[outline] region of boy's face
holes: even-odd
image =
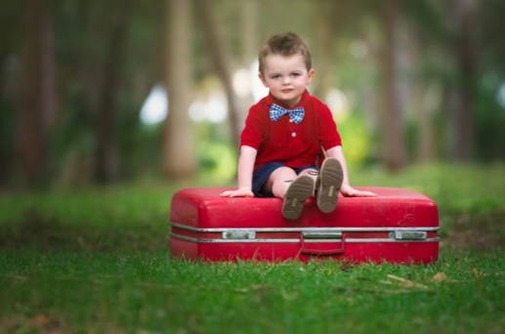
[[[303,55],[297,54],[288,57],[280,55],[272,54],[265,57],[263,61],[263,73],[258,74],[265,87],[269,89],[271,94],[277,99],[289,106],[294,106],[299,102],[303,93],[312,80],[314,73],[313,69],[307,70]]]

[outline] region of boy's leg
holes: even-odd
[[[284,198],[289,187],[292,181],[297,177],[296,172],[292,169],[288,167],[281,167],[274,170],[270,175],[264,187],[266,192],[270,192],[276,197],[280,198]]]
[[[319,172],[317,169],[313,168],[306,168],[302,170],[298,175],[306,175],[312,178],[314,182],[314,184],[317,180],[319,176]]]
[[[314,182],[313,178],[306,175],[301,175],[297,177],[296,173],[293,169],[286,167],[282,167],[275,170],[270,176],[265,185],[265,190],[271,192],[276,197],[283,198],[284,200],[282,210],[283,216],[287,219],[297,219],[300,215],[303,209],[304,204],[307,199],[313,195],[314,187]]]

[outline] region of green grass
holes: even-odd
[[[441,166],[413,167],[400,175],[389,176],[376,169],[353,173],[353,184],[361,184],[406,187],[425,192],[439,203],[442,233],[441,254],[438,262],[428,266],[376,265],[367,264],[358,266],[332,261],[269,263],[246,262],[232,263],[194,263],[169,259],[166,241],[168,209],[172,193],[183,185],[151,184],[123,185],[110,188],[88,188],[77,191],[55,190],[45,193],[17,193],[0,195],[0,332],[92,332],[197,333],[324,333],[347,332],[422,333],[435,332],[472,333],[500,333],[505,331],[505,260],[504,253],[505,193],[504,166]]]
[[[190,263],[168,260],[164,254],[154,253],[107,254],[73,253],[42,254],[26,252],[3,252],[1,256],[1,292],[3,321],[17,321],[16,325],[27,328],[41,315],[58,328],[89,332],[120,330],[155,332],[190,332],[219,333],[226,332],[271,333],[318,333],[342,331],[403,333],[407,332],[497,332],[504,329],[505,261],[501,254],[494,253],[478,256],[466,254],[442,254],[441,260],[434,265],[415,267],[388,265],[372,265],[350,266],[328,261],[305,264],[290,262],[278,264],[258,263],[219,264]],[[437,279],[439,273],[444,273],[443,279]]]

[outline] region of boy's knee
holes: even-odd
[[[295,171],[291,168],[287,167],[281,167],[277,169],[271,174],[272,181],[275,183],[276,182],[282,182],[289,181],[293,180],[297,176]]]
[[[318,178],[316,177],[320,174],[319,173],[316,169],[312,168],[306,168],[308,169],[304,169],[300,174],[301,175],[305,175],[309,176],[313,178]]]

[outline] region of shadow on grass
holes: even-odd
[[[157,251],[166,249],[167,231],[165,226],[156,227],[152,225],[130,225],[123,228],[98,226],[87,226],[80,224],[75,225],[45,216],[34,210],[26,210],[22,223],[10,224],[4,224],[0,236],[0,249],[11,250],[55,251],[78,252],[114,252],[137,251]]]
[[[505,211],[477,216],[463,213],[452,215],[448,218],[450,221],[450,228],[446,233],[442,234],[441,244],[449,249],[474,251],[479,252],[483,252],[505,248],[505,229],[502,227],[505,222]]]

